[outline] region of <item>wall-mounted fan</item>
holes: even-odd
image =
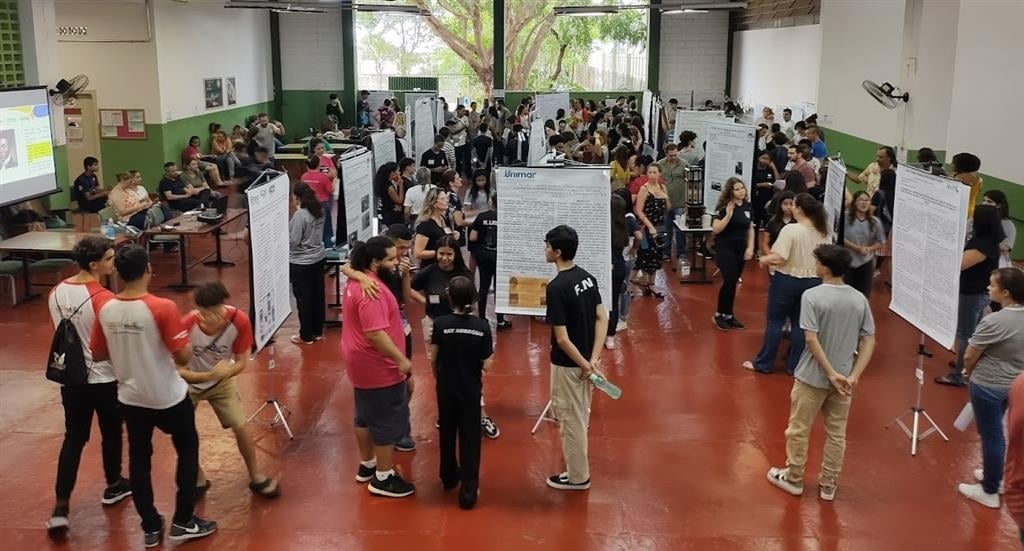
[[[909,102],[910,93],[901,90],[888,82],[884,82],[881,86],[870,80],[863,80],[862,86],[875,100],[888,109],[895,109],[898,104],[898,100],[902,100],[904,103]]]
[[[82,74],[73,77],[69,80],[62,79],[57,82],[54,89],[48,90],[51,98],[55,105],[63,105],[71,103],[81,91],[85,89],[89,83],[88,77]]]

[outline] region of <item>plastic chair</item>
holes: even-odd
[[[21,274],[23,270],[23,265],[21,261],[11,260],[0,260],[0,277],[9,280],[11,303],[12,306],[17,304],[17,295],[15,278]]]

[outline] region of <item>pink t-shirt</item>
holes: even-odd
[[[301,177],[301,181],[309,186],[314,192],[318,201],[322,202],[329,201],[333,192],[333,182],[331,178],[316,169],[307,170]]]
[[[376,281],[381,295],[376,299],[365,298],[358,282],[353,279],[347,280],[342,307],[343,318],[342,329],[342,352],[347,368],[348,377],[354,388],[367,389],[385,388],[402,382],[405,378],[393,360],[375,349],[367,340],[366,333],[379,330],[383,330],[401,353],[405,354],[405,336],[398,302],[387,286],[373,273],[366,274]]]
[[[183,150],[182,155],[182,167],[188,164],[188,162],[194,158],[201,156],[200,151],[196,148],[190,145]]]
[[[333,157],[329,155],[325,154],[320,156],[320,160],[319,167],[320,172],[326,175],[330,174],[331,170],[336,170]]]

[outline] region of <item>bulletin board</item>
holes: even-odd
[[[100,121],[100,137],[108,139],[146,139],[146,123],[144,109],[99,109]]]

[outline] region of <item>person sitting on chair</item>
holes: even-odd
[[[158,192],[162,200],[166,200],[171,209],[179,211],[188,211],[199,207],[203,203],[204,197],[208,202],[210,192],[208,187],[200,190],[184,181],[183,174],[172,161],[164,164],[164,176],[159,183]],[[193,160],[189,163],[193,165],[197,162]],[[205,180],[201,183],[205,186]],[[201,173],[196,174],[201,177]]]

